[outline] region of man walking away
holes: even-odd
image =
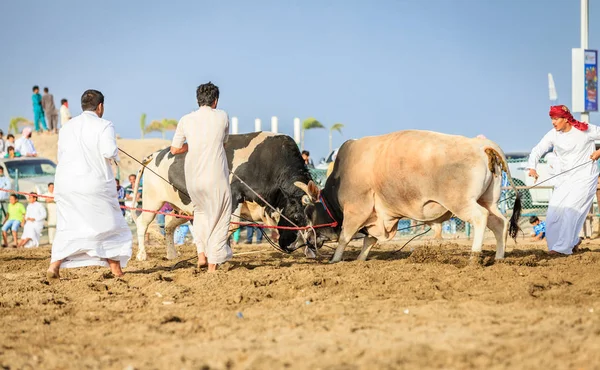
[[[34,127],[36,132],[41,132],[39,131],[47,130],[46,122],[44,116],[44,111],[42,107],[42,97],[39,93],[39,88],[37,85],[33,87],[33,93],[32,98],[34,117]],[[40,122],[43,128],[40,130]]]
[[[48,130],[55,133],[57,132],[58,118],[57,110],[55,106],[54,99],[53,95],[49,93],[48,87],[44,87],[44,94],[42,98],[42,107],[45,112]]]
[[[218,264],[222,264],[232,258],[228,235],[231,215],[233,211],[229,178],[229,170],[224,145],[228,138],[229,126],[228,116],[226,112],[216,109],[219,97],[219,88],[210,82],[198,87],[196,93],[199,109],[181,118],[177,126],[170,150],[173,155],[189,152],[185,158],[184,170],[187,187],[194,209],[193,236],[194,234],[198,255],[198,268],[208,263],[208,272],[215,272]]]
[[[51,261],[47,274],[48,279],[59,278],[59,268],[83,267],[95,265],[108,266],[115,276],[123,276],[122,268],[126,266],[132,254],[132,233],[120,211],[111,160],[118,161],[118,151],[113,123],[102,118],[104,111],[104,95],[98,90],[86,90],[81,97],[82,114],[74,118],[60,131],[58,143],[58,164],[55,177],[55,200],[57,208],[57,229],[52,249]]]

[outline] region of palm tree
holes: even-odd
[[[153,120],[152,122],[145,127],[145,133],[147,134],[153,132],[161,132],[163,139],[165,134],[164,132],[165,130],[162,121],[157,120]]]
[[[147,130],[146,123],[146,114],[144,113],[142,113],[140,120],[141,138],[143,139],[145,134],[147,133],[146,128]]]
[[[329,152],[330,154],[333,150],[332,145],[332,137],[333,131],[337,131],[341,134],[342,134],[342,130],[341,130],[344,126],[344,124],[340,123],[336,123],[332,125],[329,130]]]
[[[318,128],[325,128],[325,126],[313,117],[309,117],[303,121],[301,135],[301,150],[304,150],[304,134],[306,130]]]
[[[19,132],[19,128],[21,127],[28,126],[32,126],[34,122],[32,122],[27,119],[23,117],[12,117],[10,121],[9,126],[8,133],[12,133],[16,136]]]
[[[166,131],[173,131],[177,128],[178,121],[174,119],[167,119],[165,118],[161,120],[153,120],[149,125],[145,127],[145,133],[156,132],[161,132],[162,138],[166,140]]]
[[[175,131],[177,127],[178,121],[175,119],[164,119],[162,120],[162,124],[163,126],[165,131]],[[164,134],[163,137],[164,139]]]

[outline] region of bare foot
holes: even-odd
[[[124,274],[121,268],[120,263],[119,261],[111,260],[112,259],[107,259],[111,271],[114,276],[118,277],[122,277]]]
[[[207,265],[208,264],[206,254],[203,252],[198,254],[198,268],[200,268]]]
[[[207,271],[212,273],[216,272],[217,268],[217,265],[215,264],[208,264],[208,269]]]
[[[58,279],[60,278],[59,271],[62,260],[60,260],[51,263],[48,270],[46,275],[48,279]]]

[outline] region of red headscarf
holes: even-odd
[[[552,118],[556,117],[557,118],[562,118],[566,119],[572,126],[581,131],[585,131],[589,128],[587,123],[578,121],[574,119],[568,108],[564,105],[558,105],[556,106],[551,106],[549,113],[549,116]]]

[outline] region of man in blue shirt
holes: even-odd
[[[39,93],[39,88],[37,85],[33,87],[33,92],[32,99],[34,115],[34,127],[36,132],[40,132],[40,125],[39,127],[40,121],[44,130],[48,130],[47,129],[46,123],[44,115],[44,111],[42,107],[42,97]]]
[[[540,221],[538,217],[536,216],[531,216],[529,222],[530,220],[530,223],[533,227],[534,234],[531,236],[533,236],[533,240],[536,241],[543,240],[545,237],[546,228],[546,224],[545,221]]]

